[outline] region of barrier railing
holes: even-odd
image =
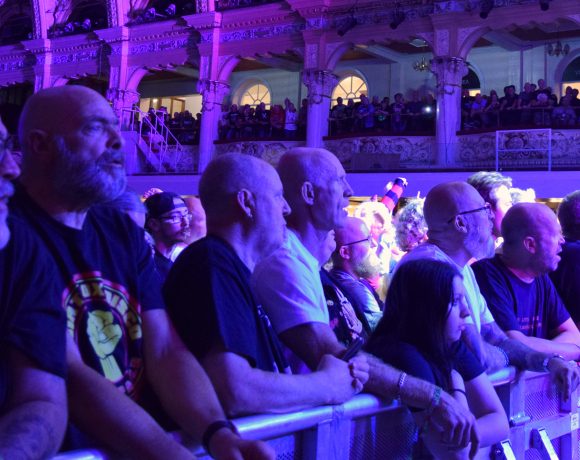
[[[335,460],[412,459],[412,447],[416,439],[416,427],[407,408],[396,401],[386,402],[371,395],[362,394],[341,405],[317,407],[293,413],[254,415],[233,421],[244,438],[265,440],[276,450],[278,459]],[[526,372],[518,374],[513,368],[507,368],[490,376],[505,409],[510,423],[510,439],[482,452],[477,458],[512,459],[555,459],[570,460],[579,458],[578,420],[578,391],[574,392],[568,403],[561,400],[548,374]],[[59,454],[54,460],[98,460],[110,458],[98,451],[76,451]],[[201,458],[210,459],[197,444],[187,439],[179,439]]]

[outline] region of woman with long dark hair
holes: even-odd
[[[461,275],[456,267],[441,261],[425,260],[415,260],[404,263],[395,273],[387,295],[384,317],[367,343],[367,350],[397,368],[403,371],[399,380],[399,390],[404,386],[406,373],[434,383],[470,409],[477,420],[476,424],[481,446],[486,447],[507,438],[509,431],[507,417],[494,389],[479,362],[460,339],[464,325],[464,320],[469,314]],[[412,412],[425,445],[432,455],[437,458],[454,459],[467,458],[470,449],[452,450],[442,442],[441,431],[429,423],[431,410],[439,402],[435,393],[431,409]]]

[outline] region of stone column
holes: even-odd
[[[198,91],[202,96],[202,113],[200,131],[199,151],[198,172],[202,173],[207,165],[213,157],[214,149],[214,143],[218,136],[218,124],[221,113],[222,102],[226,94],[228,94],[230,89],[229,85],[223,82],[207,79],[199,79],[197,86]]]
[[[306,147],[323,147],[323,137],[328,134],[328,120],[330,109],[330,103],[332,91],[339,80],[333,73],[327,70],[305,69],[302,74],[302,80],[308,90],[308,103],[307,122]]]
[[[446,166],[455,163],[458,146],[457,130],[460,130],[461,116],[460,106],[462,77],[468,73],[468,66],[463,58],[449,56],[439,56],[431,59],[431,70],[437,78],[437,94],[436,133],[437,165]]]

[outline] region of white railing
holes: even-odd
[[[359,460],[411,458],[411,450],[416,438],[416,428],[408,410],[397,402],[385,402],[371,395],[362,394],[341,405],[317,407],[293,413],[255,415],[234,420],[235,425],[245,438],[266,440],[276,451],[279,459],[331,460]],[[481,454],[478,458],[513,458],[517,459],[532,458],[574,460],[579,458],[578,419],[578,392],[574,392],[570,401],[564,403],[557,394],[548,374],[526,372],[517,374],[513,368],[507,368],[492,375],[491,379],[503,404],[510,422],[510,439]],[[55,460],[98,460],[109,458],[97,451],[77,451],[60,454]],[[184,444],[202,458],[210,459],[197,444],[185,440]],[[550,448],[556,456],[550,455]]]

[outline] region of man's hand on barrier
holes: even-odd
[[[349,361],[349,365],[350,373],[354,380],[353,384],[360,387],[357,392],[360,392],[369,378],[369,364],[366,358],[362,353],[353,358]]]
[[[346,401],[362,390],[362,386],[356,377],[351,374],[351,364],[327,354],[323,356],[317,369],[322,380],[320,384],[327,387],[328,399],[327,404],[340,404]]]
[[[548,369],[554,381],[565,402],[569,400],[572,392],[577,388],[580,382],[580,372],[576,363],[571,363],[565,360],[557,358],[553,358],[548,363]]]
[[[442,433],[442,442],[457,448],[465,448],[471,441],[471,447],[470,451],[477,451],[479,447],[479,437],[475,428],[476,420],[473,414],[459,403],[449,394],[442,392],[439,404],[433,407],[430,422],[436,426]]]
[[[275,450],[262,441],[245,440],[228,430],[220,430],[212,439],[210,446],[210,451],[213,458],[217,460],[274,460],[276,456]]]

